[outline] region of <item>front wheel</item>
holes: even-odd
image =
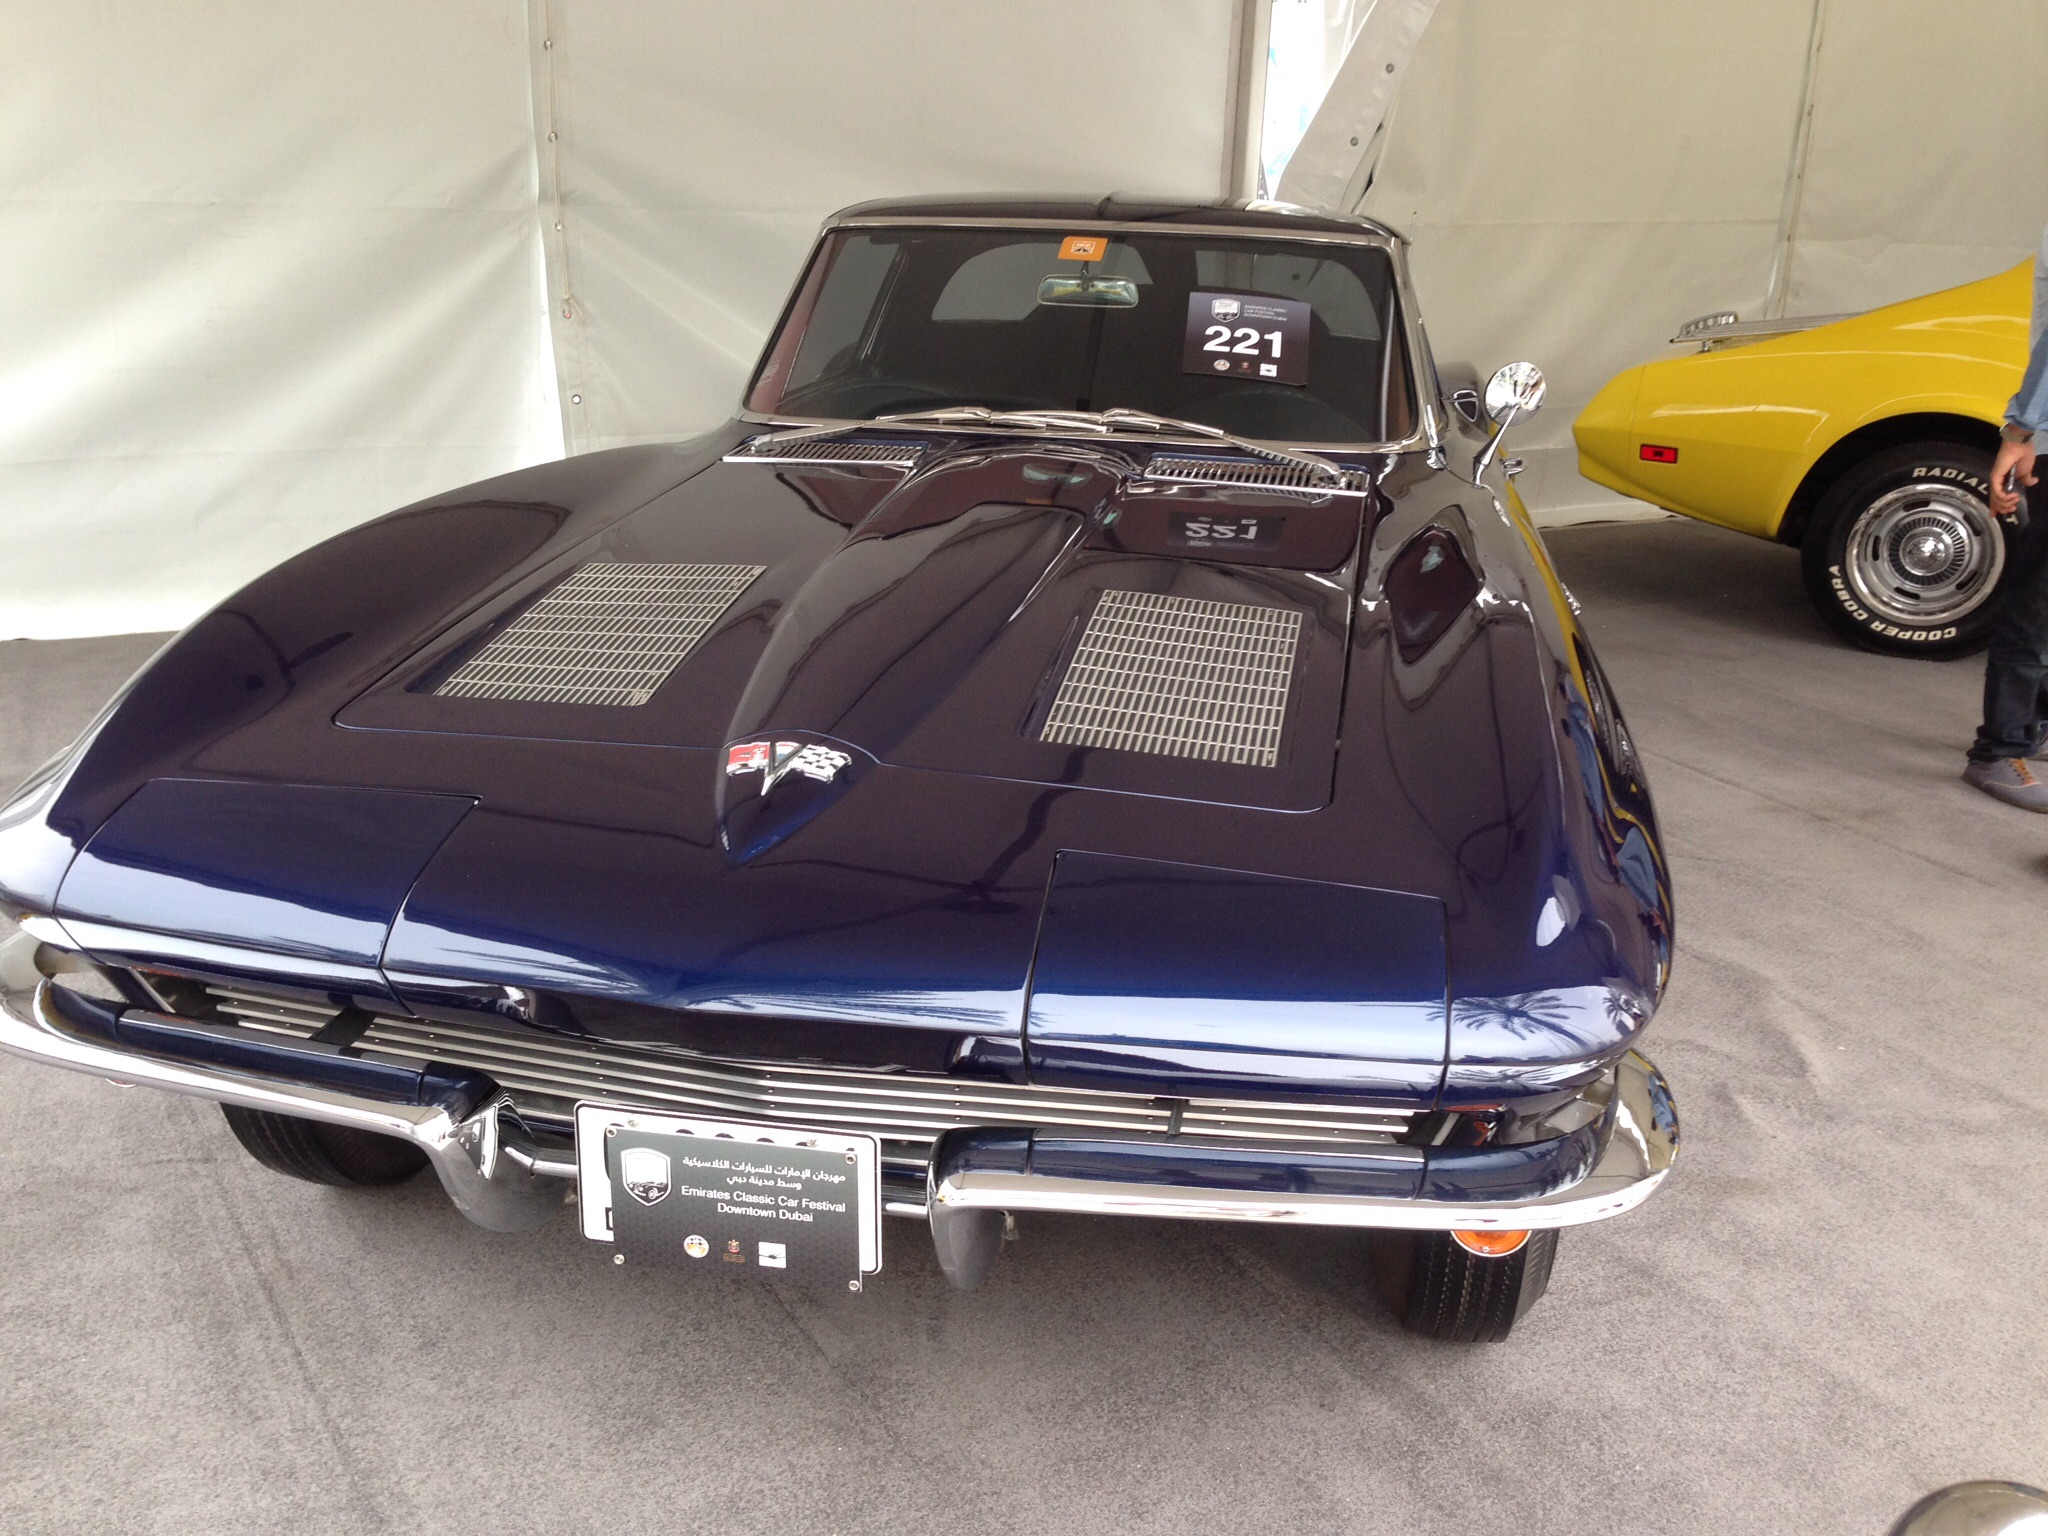
[[[1514,1325],[1547,1290],[1559,1236],[1555,1229],[1523,1233],[1472,1233],[1383,1231],[1372,1233],[1372,1257],[1382,1295],[1407,1330],[1449,1342],[1498,1342],[1507,1339]]]
[[[254,1159],[271,1170],[300,1180],[344,1188],[379,1187],[402,1183],[416,1175],[428,1162],[424,1152],[412,1143],[385,1135],[224,1103],[221,1109],[237,1140]]]
[[[1897,655],[1949,657],[1980,649],[1988,638],[2012,565],[2008,543],[2013,526],[1994,517],[1989,506],[1991,455],[1960,443],[1929,441],[1880,451],[1850,469],[1822,496],[1802,541],[1802,568],[1809,596],[1827,623],[1841,636],[1866,649]]]

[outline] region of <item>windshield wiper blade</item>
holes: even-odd
[[[855,430],[864,426],[914,427],[967,425],[1048,430],[1079,430],[1107,436],[1123,431],[1186,435],[1223,443],[1255,456],[1301,468],[1341,489],[1350,482],[1344,467],[1320,455],[1268,446],[1203,423],[1163,416],[1126,407],[1115,407],[1099,412],[1053,408],[998,410],[983,406],[961,405],[878,416],[867,422],[844,422],[797,428],[754,439],[755,447],[775,446]]]
[[[888,414],[865,420],[830,422],[779,430],[750,440],[750,446],[759,449],[827,437],[877,426],[961,425],[1046,426],[1050,417],[1078,416],[1085,413],[1018,411],[996,411],[986,407],[970,405],[934,408],[915,412]]]
[[[1331,460],[1312,453],[1271,447],[1206,424],[1122,407],[1113,407],[1100,412],[1056,409],[998,411],[976,406],[959,406],[875,418],[878,423],[910,425],[925,423],[1078,429],[1107,435],[1122,430],[1187,435],[1224,443],[1256,456],[1298,467],[1341,487],[1349,483],[1346,471]]]

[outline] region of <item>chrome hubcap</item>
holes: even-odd
[[[1844,555],[1844,574],[1856,599],[1879,618],[1895,624],[1924,628],[1952,623],[1974,611],[1995,588],[2005,562],[2004,542],[1987,504],[1966,489],[1950,484],[1916,484],[1891,492],[1866,508],[1851,528]]]

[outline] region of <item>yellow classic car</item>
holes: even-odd
[[[1684,351],[1622,372],[1603,387],[1573,425],[1583,474],[1595,482],[1678,513],[1800,548],[1807,591],[1827,623],[1855,644],[1894,653],[1944,657],[1977,648],[1987,637],[2007,569],[2007,528],[1989,512],[1989,478],[2000,423],[2026,363],[2034,268],[2030,261],[1993,277],[1858,315],[1744,322],[1729,313],[1693,320],[1672,339]]]

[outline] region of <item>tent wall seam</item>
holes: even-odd
[[[1801,98],[1763,315],[1765,319],[1783,318],[1789,301],[1792,264],[1804,194],[1826,21],[1828,0],[1814,0]]]
[[[536,163],[542,170],[535,211],[544,253],[549,341],[552,350],[565,453],[576,453],[586,448],[583,349],[585,333],[573,283],[562,169],[562,121],[556,65],[561,39],[552,0],[529,0],[531,77]]]

